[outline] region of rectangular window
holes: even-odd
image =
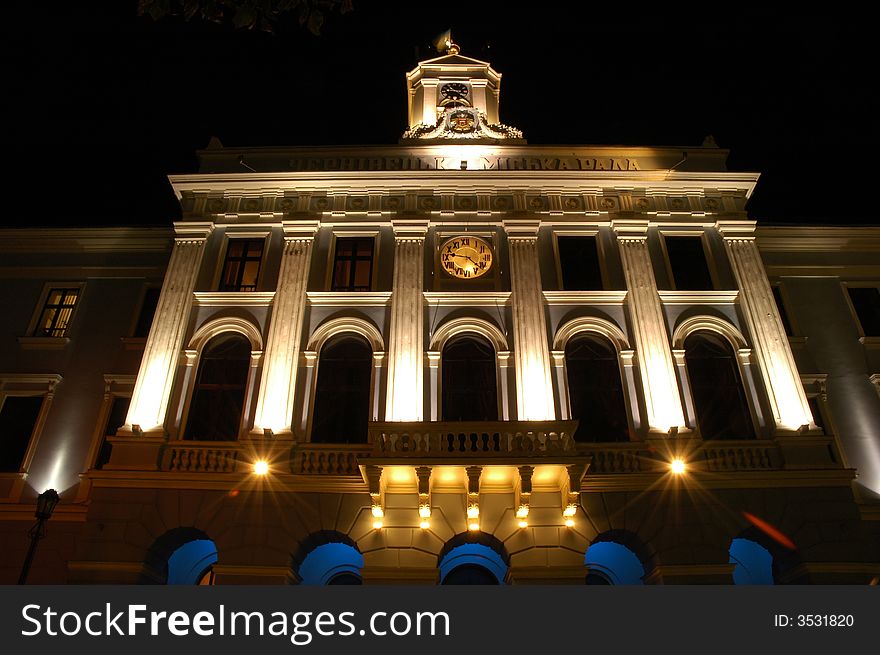
[[[44,400],[44,396],[7,396],[3,402],[0,412],[0,472],[16,472],[20,471],[29,444]]]
[[[134,331],[132,337],[147,337],[152,323],[161,290],[159,287],[151,287],[146,289],[143,301]]]
[[[868,336],[880,336],[880,289],[872,287],[847,287],[849,296],[859,321],[863,335]]]
[[[44,305],[34,332],[34,336],[41,337],[66,337],[74,307],[80,294],[81,288],[49,288]]]
[[[773,295],[776,302],[777,308],[787,336],[794,336],[793,329],[784,304],[780,287],[775,284],[772,288]]]
[[[703,290],[712,290],[714,287],[708,265],[702,239],[698,236],[668,236],[664,238],[668,256],[673,285],[676,290],[698,291]]]
[[[331,291],[371,291],[374,242],[373,238],[367,237],[336,238],[333,273]]]
[[[256,291],[265,243],[265,239],[229,239],[220,284],[220,291],[247,292]]]
[[[125,424],[130,402],[130,397],[115,397],[113,399],[100,448],[93,468],[100,469],[109,462],[112,449],[112,444],[108,441],[108,437],[114,436],[119,428]]]
[[[559,236],[557,239],[563,290],[603,290],[603,285],[597,241],[595,237],[565,236]]]

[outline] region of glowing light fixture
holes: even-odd
[[[673,474],[680,475],[686,472],[686,464],[684,460],[680,458],[674,458],[670,463],[670,469]]]
[[[431,509],[430,505],[426,504],[421,504],[419,507],[419,514],[420,518],[426,519],[431,517]]]
[[[518,520],[518,526],[519,528],[524,529],[528,527],[528,521],[525,519],[522,519]]]
[[[384,511],[381,505],[377,504],[373,504],[371,510],[372,516],[375,518],[380,519],[384,518]]]
[[[576,515],[577,511],[577,505],[573,503],[568,503],[563,512],[563,517],[572,517]]]
[[[378,518],[373,521],[372,525],[375,530],[379,530],[383,528],[383,520]]]
[[[472,531],[477,531],[480,529],[479,518],[479,505],[475,501],[468,504],[467,512],[468,524],[468,529]]]
[[[263,476],[267,475],[269,471],[269,465],[267,461],[263,460],[259,460],[254,463],[253,467],[253,471],[255,475]]]
[[[426,519],[424,519],[420,521],[419,527],[424,530],[426,530],[430,528],[430,521]]]
[[[575,523],[574,519],[570,517],[565,519],[564,524],[565,526],[569,528],[574,527]]]

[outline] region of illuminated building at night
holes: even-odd
[[[215,140],[200,155],[200,172],[170,177],[184,214],[174,227],[0,231],[5,314],[0,335],[0,521],[4,582],[18,576],[37,493],[53,487],[62,494],[34,563],[30,582],[279,584],[476,583],[536,584],[868,583],[880,576],[880,237],[878,228],[756,226],[745,211],[759,174],[727,171],[727,152],[708,139],[701,147],[534,146],[499,117],[501,74],[452,47],[446,55],[420,63],[406,75],[409,126],[396,146],[227,148]]]

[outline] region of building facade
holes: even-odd
[[[409,126],[397,146],[313,148],[225,148],[215,140],[200,155],[200,172],[170,177],[184,214],[173,229],[5,230],[0,235],[7,315],[3,322],[0,421],[6,464],[0,479],[0,514],[5,580],[11,583],[25,554],[35,495],[51,486],[63,494],[31,573],[32,582],[280,584],[373,583],[875,583],[880,572],[880,235],[876,228],[760,227],[745,212],[759,174],[727,171],[727,153],[709,141],[696,149],[532,145],[499,118],[500,73],[452,48],[444,57],[422,62],[407,75]]]

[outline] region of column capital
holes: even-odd
[[[716,222],[715,226],[724,239],[754,239],[754,234],[756,226],[756,221],[746,220],[720,220]]]
[[[285,239],[313,239],[318,229],[319,225],[319,221],[313,220],[297,220],[295,221],[282,221],[282,227]]]
[[[427,219],[405,219],[401,220],[392,220],[392,229],[397,240],[423,240],[427,233],[429,222]]]
[[[611,221],[612,230],[616,233],[619,238],[646,239],[647,235],[647,231],[650,223],[646,220],[628,219],[615,219]]]
[[[511,219],[503,221],[503,227],[506,232],[509,239],[535,239],[541,224],[540,219]]]
[[[173,225],[175,233],[177,239],[186,240],[206,239],[213,231],[215,226],[213,222],[175,222]]]
[[[442,353],[439,351],[426,351],[426,355],[428,362],[430,368],[438,368],[440,361]]]

